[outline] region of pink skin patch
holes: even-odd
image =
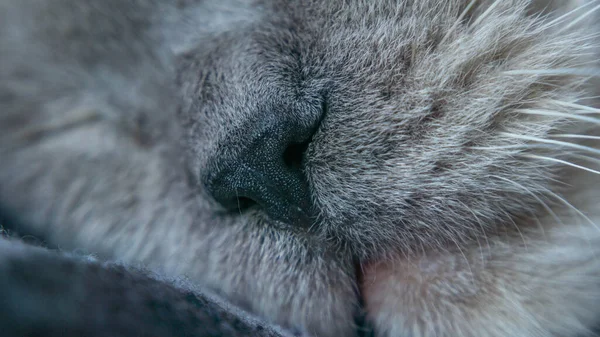
[[[464,309],[472,308],[478,305],[480,297],[486,294],[483,280],[474,278],[473,269],[481,270],[483,261],[479,259],[467,259],[461,254],[454,254],[447,252],[443,254],[433,254],[429,256],[405,258],[399,257],[378,262],[362,264],[361,271],[357,277],[368,320],[373,323],[379,333],[405,331],[409,331],[436,335],[434,330],[441,328],[433,322],[441,322],[453,314],[457,304]]]

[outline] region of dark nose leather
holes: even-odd
[[[311,203],[306,180],[301,170],[301,162],[304,148],[312,136],[313,130],[286,120],[271,120],[254,129],[254,133],[247,140],[233,160],[229,158],[227,163],[220,162],[217,158],[215,167],[217,172],[213,172],[207,182],[207,187],[214,199],[231,211],[240,211],[250,203],[255,203],[261,206],[271,218],[293,225],[310,225],[311,212],[310,207]]]

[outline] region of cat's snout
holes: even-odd
[[[233,212],[239,212],[255,204],[259,205],[271,218],[293,225],[309,226],[311,222],[311,205],[307,183],[302,170],[302,162],[304,153],[312,136],[313,130],[284,119],[274,119],[265,123],[263,119],[261,127],[252,127],[249,139],[238,147],[240,149],[235,156],[223,156],[223,158],[215,158],[213,165],[218,170],[205,180],[207,188],[217,202]]]

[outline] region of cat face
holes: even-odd
[[[330,261],[348,266],[349,261],[375,261],[388,254],[443,249],[481,240],[493,233],[518,231],[522,220],[534,218],[541,201],[539,195],[555,188],[552,178],[557,166],[534,156],[555,156],[560,150],[530,144],[566,127],[563,120],[539,111],[568,111],[564,103],[575,101],[583,88],[576,74],[560,74],[553,70],[577,68],[586,46],[579,31],[561,32],[524,1],[481,3],[471,9],[467,1],[379,2],[367,4],[280,3],[275,1],[266,5],[268,15],[242,31],[233,32],[187,56],[192,59],[186,95],[198,95],[198,104],[182,111],[183,122],[189,129],[187,141],[192,174],[199,185],[215,197],[213,182],[228,185],[225,197],[217,191],[219,204],[238,220],[252,224],[258,222],[291,236],[310,238],[309,250],[319,247],[343,252]],[[285,192],[289,185],[301,197],[280,203],[264,200],[264,193],[277,197],[277,190]],[[275,184],[264,192],[256,191],[245,181],[254,181],[256,174]],[[297,206],[309,216],[290,216],[283,208]],[[281,171],[298,174],[295,178],[276,178]],[[251,168],[236,172],[236,165]],[[290,152],[294,162],[285,162]]]
[[[527,12],[531,5],[520,1],[502,4],[487,13],[485,4],[466,10],[467,2],[426,1],[421,4],[379,2],[368,5],[270,4],[272,13],[244,31],[232,33],[212,46],[204,45],[192,75],[201,77],[192,90],[200,103],[184,111],[184,119],[193,131],[188,133],[193,169],[200,183],[210,187],[212,176],[233,166],[251,166],[260,176],[271,169],[258,167],[263,163],[283,162],[281,171],[295,170],[285,161],[286,151],[294,152],[299,170],[296,187],[283,193],[300,195],[301,201],[292,201],[293,207],[303,202],[313,217],[288,226],[310,229],[310,235],[350,247],[351,252],[361,258],[371,258],[395,249],[410,251],[421,246],[451,245],[478,239],[490,231],[505,230],[519,216],[527,217],[538,202],[533,194],[549,187],[550,168],[528,158],[524,143],[534,138],[545,137],[556,125],[558,119],[533,117],[525,112],[556,108],[554,102],[577,97],[572,77],[542,72],[550,68],[568,68],[581,60],[571,52],[575,46]],[[242,217],[267,216],[278,221],[278,206],[265,203],[243,183],[233,183],[228,195],[232,209]],[[270,142],[284,143],[273,152]],[[248,157],[256,158],[260,165],[248,164]],[[247,198],[260,205],[248,209]],[[237,173],[247,177],[256,173]],[[276,135],[262,138],[263,133]]]
[[[552,157],[556,149],[531,145],[565,124],[559,115],[585,91],[580,75],[565,71],[586,63],[589,52],[585,32],[563,29],[565,23],[536,15],[528,1],[442,1],[299,2],[276,1],[200,3],[187,12],[202,18],[169,21],[170,34],[157,34],[151,20],[132,5],[114,3],[103,9],[122,6],[132,11],[113,21],[131,28],[136,42],[117,41],[128,57],[100,53],[91,65],[80,60],[94,57],[77,53],[89,45],[60,48],[60,44],[75,38],[47,22],[16,48],[3,50],[1,60],[11,60],[11,72],[0,82],[7,113],[0,122],[3,162],[0,172],[0,209],[29,230],[48,235],[51,242],[129,261],[139,261],[175,274],[184,274],[285,327],[299,327],[322,336],[352,335],[354,318],[360,311],[355,266],[387,255],[460,245],[497,231],[511,231],[517,219],[531,217],[540,203],[537,194],[550,189],[554,163],[539,160],[539,156]],[[157,41],[193,27],[202,31],[177,48],[176,75],[172,73],[165,51]],[[85,35],[84,23],[74,20],[84,41],[98,47],[112,36]],[[32,50],[61,57],[32,59]],[[13,38],[0,34],[2,44]],[[7,13],[5,23],[15,19]]]

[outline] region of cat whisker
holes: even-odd
[[[600,99],[600,95],[595,95],[593,96],[585,96],[579,97],[579,100],[595,100]]]
[[[581,154],[570,154],[571,157],[573,157],[577,158],[598,164],[600,164],[600,159],[598,158],[593,157]]]
[[[600,154],[600,149],[598,149],[587,146],[556,140],[550,139],[546,139],[532,136],[524,135],[513,134],[513,133],[502,132],[501,134],[505,135],[505,136],[517,139],[533,141],[549,144],[562,146],[581,150],[586,151],[591,153]]]
[[[530,154],[524,154],[521,156],[527,157],[533,159],[538,159],[545,160],[562,164],[590,172],[596,174],[600,174],[600,171],[599,171],[580,165],[567,161],[555,158],[536,155]]]
[[[513,151],[506,151],[505,154],[508,155],[527,155],[519,153],[531,149],[552,149],[555,147],[551,144],[516,144],[514,145],[497,146],[479,147],[470,147],[467,149],[474,150],[479,150],[499,152],[503,150],[515,150]],[[568,156],[573,157],[581,157],[589,161],[600,163],[600,159],[594,157],[582,155],[578,155],[574,153],[567,153]]]
[[[488,253],[492,252],[491,251],[491,247],[484,227],[483,224],[479,218],[473,210],[468,206],[461,201],[459,201],[465,208],[466,209],[473,215],[479,226],[482,234],[486,242]],[[483,263],[485,259],[484,260],[483,252],[483,248],[482,248],[478,237],[476,235],[477,242],[480,249],[482,262]]]
[[[472,284],[474,286],[476,285],[475,276],[475,275],[472,269],[470,262],[468,258],[464,252],[460,247],[460,243],[454,238],[454,235],[449,235],[450,240],[452,240],[456,246],[458,250],[464,259],[467,265],[469,272]]]
[[[563,198],[554,192],[550,190],[546,189],[546,193],[560,201],[562,203],[569,208],[574,211],[593,226],[595,228],[600,231],[600,227],[586,215],[583,212]]]
[[[584,36],[576,37],[573,41],[581,43],[590,41],[591,40],[593,42],[581,47],[584,49],[589,48],[593,53],[594,49],[595,51],[596,45],[593,41],[599,37],[600,37],[600,33],[596,33],[592,34],[588,34]],[[594,55],[596,55],[595,52]]]
[[[581,139],[600,140],[600,136],[583,135],[579,134],[554,134],[550,136],[554,138],[568,138]]]
[[[519,227],[516,223],[513,218],[509,213],[504,210],[502,210],[502,213],[505,214],[505,215],[513,225],[513,226],[516,230],[521,238],[526,252],[529,252],[529,248],[527,243],[525,239],[525,237]]]
[[[457,26],[461,23],[463,19],[466,15],[471,9],[478,0],[471,0],[469,4],[467,6],[459,16],[455,22],[447,32],[439,44],[443,45],[449,37],[455,30]]]
[[[505,181],[512,184],[517,187],[523,190],[529,194],[540,203],[540,204],[559,224],[564,225],[564,224],[558,215],[553,211],[551,207],[536,194],[528,188],[510,179],[495,175],[490,176],[504,181]]]
[[[583,14],[573,21],[571,22],[567,25],[559,30],[558,33],[562,33],[567,30],[571,28],[593,13],[599,9],[600,9],[600,5],[597,5],[590,10]]]
[[[574,113],[583,114],[600,114],[600,109],[588,106],[575,103],[557,100],[551,100],[550,102],[561,106],[575,109],[579,110]],[[596,97],[592,97],[592,99],[594,98],[598,98]]]
[[[495,150],[516,149],[526,149],[529,147],[525,144],[515,144],[513,145],[490,146],[474,146],[468,147],[468,149],[479,150]]]
[[[545,241],[548,241],[548,238],[545,231],[544,227],[538,217],[534,214],[532,214],[532,216]],[[564,223],[552,212],[554,219],[557,220],[560,225],[564,226]]]
[[[545,24],[543,27],[545,29],[551,28],[557,24],[561,23],[567,18],[576,12],[577,12],[587,7],[591,6],[594,2],[587,2],[582,5],[577,7]]]
[[[474,27],[480,24],[486,17],[490,15],[495,8],[503,1],[500,0],[495,0],[486,10],[486,11],[481,14],[473,23],[470,27]]]
[[[503,72],[504,74],[509,75],[542,75],[565,76],[588,76],[591,78],[600,76],[600,69],[595,67],[591,68],[565,68],[543,69],[524,69],[508,70]]]

